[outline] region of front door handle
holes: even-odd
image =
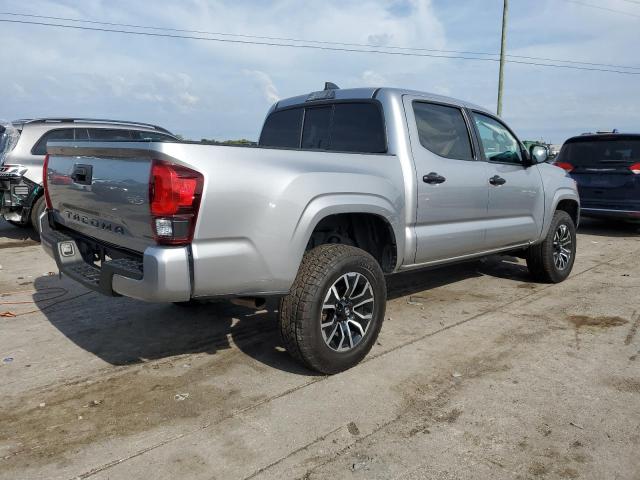
[[[432,184],[440,184],[445,182],[446,178],[442,176],[435,172],[430,172],[430,173],[424,176],[423,175],[423,180],[425,183]]]
[[[489,179],[489,183],[492,185],[497,186],[503,185],[506,183],[506,179],[503,178],[497,175],[495,175]]]

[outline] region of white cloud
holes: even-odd
[[[244,70],[242,72],[251,77],[256,81],[260,88],[263,94],[265,99],[271,104],[272,104],[280,100],[280,96],[277,89],[269,75],[262,71],[256,70]]]
[[[447,94],[495,109],[497,86],[497,64],[488,62],[303,49],[134,36],[6,24],[0,32],[0,63],[7,67],[3,79],[12,95],[3,96],[2,115],[13,118],[47,115],[70,115],[124,118],[161,124],[193,138],[256,138],[269,104],[286,97],[321,89],[324,81],[332,81],[344,88],[362,86],[396,86]],[[497,52],[500,35],[500,2],[447,2],[443,0],[327,0],[323,2],[200,0],[168,1],[87,0],[79,3],[68,0],[3,0],[4,10],[198,30],[340,42],[411,46],[416,48]],[[546,135],[556,142],[572,133],[610,126],[628,130],[640,124],[640,97],[637,93],[637,78],[605,73],[550,69],[507,63],[504,116],[523,137]],[[512,2],[508,53],[620,64],[640,64],[640,53],[629,47],[638,43],[636,19],[554,0],[535,2]],[[11,68],[18,52],[20,68]],[[608,0],[606,6],[619,5]]]
[[[189,106],[193,106],[197,104],[199,100],[198,96],[193,95],[188,92],[181,92],[183,93],[179,94],[179,98],[185,105]]]
[[[363,85],[368,86],[375,87],[388,86],[388,81],[384,76],[379,73],[372,70],[367,70],[362,73],[361,78]]]

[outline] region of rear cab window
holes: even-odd
[[[266,120],[259,141],[259,146],[282,148],[300,148],[302,120],[304,109],[300,108],[294,108],[271,113]]]
[[[414,101],[413,106],[420,143],[425,148],[435,154],[445,158],[461,160],[474,160],[473,150],[469,131],[461,109],[457,107],[419,101]]]
[[[265,121],[259,143],[260,147],[291,148],[307,150],[318,150],[359,153],[387,153],[386,134],[382,111],[377,101],[366,102],[337,102],[325,104],[293,107],[271,113]]]

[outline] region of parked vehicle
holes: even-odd
[[[566,170],[577,183],[582,205],[582,214],[586,216],[640,221],[640,134],[605,133],[585,134],[571,138],[565,142],[555,162],[556,165]]]
[[[42,119],[18,120],[1,127],[0,134],[5,140],[0,143],[0,214],[8,221],[17,226],[32,226],[39,231],[39,218],[45,207],[42,184],[42,169],[48,140],[100,141],[136,140],[157,141],[174,141],[178,140],[170,132],[160,127],[143,123],[109,120],[58,118],[40,118]]]
[[[579,216],[579,198],[573,181],[560,169],[546,163],[547,149],[536,146],[528,153],[511,130],[489,111],[462,101],[414,91],[383,88],[329,89],[280,101],[268,112],[257,149],[179,143],[51,143],[44,176],[48,213],[42,217],[42,246],[56,261],[61,272],[106,295],[122,295],[154,302],[187,302],[195,299],[238,298],[258,304],[267,296],[280,297],[280,329],[286,350],[308,367],[328,374],[356,365],[369,352],[377,337],[385,315],[386,287],[384,275],[505,252],[523,255],[535,279],[558,283],[569,276],[576,254],[575,231]]]

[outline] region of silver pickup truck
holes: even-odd
[[[280,101],[268,112],[257,149],[187,143],[49,143],[44,177],[47,211],[41,218],[42,246],[56,261],[61,272],[88,287],[109,295],[122,295],[146,301],[180,303],[219,298],[245,299],[258,305],[265,297],[280,296],[280,327],[284,344],[290,353],[308,367],[329,374],[349,368],[365,357],[377,338],[385,315],[385,275],[505,252],[525,257],[533,277],[544,282],[560,282],[569,275],[575,258],[579,200],[574,181],[561,169],[546,163],[547,149],[535,145],[530,153],[502,121],[483,108],[449,98],[413,91],[385,88],[338,89],[331,85],[321,91]]]

